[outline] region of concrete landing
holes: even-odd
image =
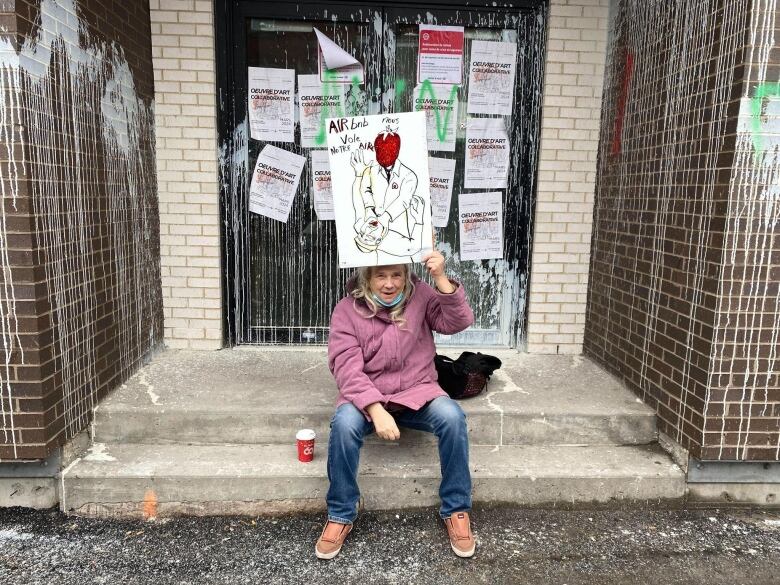
[[[98,406],[94,430],[96,443],[139,443],[246,444],[291,442],[299,428],[313,428],[322,442],[326,441],[338,391],[328,368],[324,349],[251,349],[210,352],[166,351]],[[508,350],[485,350],[499,357],[504,363],[490,381],[487,394],[460,402],[468,416],[471,442],[476,445],[620,445],[647,444],[657,441],[655,413],[592,362],[580,357],[528,355]],[[403,432],[402,442],[428,442],[434,440],[425,433]],[[461,350],[442,351],[456,358]]]
[[[90,452],[63,471],[61,505],[66,512],[86,515],[257,514],[322,509],[328,484],[325,467],[329,423],[337,396],[324,349],[284,349],[258,348],[202,352],[168,351],[161,354],[97,407]],[[587,359],[567,356],[534,356],[507,350],[489,350],[504,362],[490,383],[488,393],[461,403],[468,416],[475,501],[504,502],[530,506],[681,499],[685,492],[684,474],[656,444],[655,414],[616,381]],[[435,505],[440,475],[434,437],[402,428],[400,442],[390,445],[373,436],[364,449],[361,464],[361,484],[367,509],[386,509]],[[297,462],[294,434],[303,427],[314,428],[318,436],[317,459],[309,465]],[[456,358],[461,350],[442,351]]]
[[[319,446],[313,463],[298,463],[294,447],[285,445],[188,446],[174,445],[110,445],[95,445],[87,456],[65,474],[66,493],[61,504],[68,514],[142,516],[153,510],[155,515],[261,514],[323,509],[327,486],[325,449]],[[657,501],[683,498],[685,487],[684,476],[658,447],[548,447],[508,446],[497,448],[473,446],[470,455],[475,502],[501,503],[508,502],[527,505],[603,503],[613,501]],[[366,509],[392,509],[435,505],[438,501],[437,492],[440,476],[435,446],[418,446],[412,449],[389,445],[365,445],[361,460],[360,483]]]

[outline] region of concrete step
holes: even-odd
[[[181,514],[261,514],[323,509],[327,487],[325,450],[318,445],[314,463],[298,463],[293,445],[242,445],[204,446],[128,444],[110,445],[95,444],[86,455],[63,472],[61,504],[64,512],[83,515],[162,516]],[[615,501],[651,501],[682,499],[685,489],[684,473],[656,446],[547,447],[507,446],[496,448],[473,446],[470,452],[475,502],[508,503],[523,505],[574,504]],[[360,481],[366,509],[394,509],[434,505],[438,502],[439,466],[435,447],[424,445],[408,449],[392,444],[366,445],[362,455]]]
[[[328,369],[325,350],[277,350],[266,348],[207,352],[165,351],[104,401],[95,411],[94,438],[101,443],[228,444],[292,443],[299,428],[314,428],[321,443],[325,444],[338,391]],[[571,356],[532,356],[511,350],[484,350],[500,357],[504,363],[491,380],[487,394],[461,402],[469,420],[470,438],[473,445],[640,445],[654,442],[657,437],[655,413],[613,378],[587,359]],[[434,439],[425,433],[402,431],[402,444],[430,444]],[[442,351],[456,357],[461,350],[446,350]]]

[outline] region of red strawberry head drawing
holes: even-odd
[[[378,164],[387,169],[393,166],[398,157],[400,151],[401,139],[399,135],[395,130],[388,127],[385,131],[378,134],[374,142],[375,154]]]

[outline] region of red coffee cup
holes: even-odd
[[[298,454],[298,460],[302,462],[310,462],[313,460],[314,452],[315,437],[316,435],[314,430],[310,429],[303,429],[298,431],[296,435]]]

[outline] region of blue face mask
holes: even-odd
[[[388,302],[382,300],[379,296],[372,292],[372,296],[373,300],[382,306],[386,308],[390,308],[394,307],[404,300],[404,294],[402,290],[392,301]]]

